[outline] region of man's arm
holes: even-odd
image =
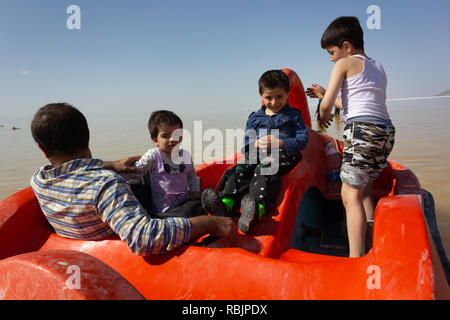
[[[237,232],[233,222],[230,218],[206,216],[202,216],[188,219],[171,217],[164,219],[152,219],[142,207],[132,193],[121,179],[110,179],[101,189],[97,196],[96,203],[97,211],[101,219],[125,242],[135,255],[161,254],[172,250],[189,241],[206,234],[210,234],[219,237],[228,237],[233,239],[234,235],[233,232]]]
[[[100,218],[105,223],[124,241],[134,254],[139,255],[157,254],[172,250],[189,240],[190,234],[190,224],[188,220],[183,218],[152,219],[140,204],[124,181],[117,177],[109,180],[104,184],[97,195],[95,205]]]
[[[141,156],[135,156],[116,161],[105,161],[104,163],[105,169],[113,170],[120,174],[125,180],[139,179],[140,178],[150,171],[153,166],[155,157],[154,149],[150,149],[145,153]]]
[[[120,160],[112,161],[104,161],[104,168],[110,170],[116,171],[118,173],[139,173],[139,169],[131,165],[135,162],[137,161],[142,157],[138,156],[132,156]]]

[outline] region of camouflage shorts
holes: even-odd
[[[387,159],[394,145],[395,133],[395,128],[391,126],[378,125],[369,123],[355,122],[345,126],[343,135],[344,143],[344,152],[340,175],[342,182],[355,188],[360,188],[377,179],[381,172],[387,165]]]

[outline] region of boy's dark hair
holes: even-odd
[[[258,82],[259,86],[259,92],[262,96],[264,89],[269,89],[280,88],[284,89],[288,94],[290,90],[289,77],[281,70],[269,70],[264,73],[260,78]]]
[[[79,110],[67,103],[55,103],[48,104],[40,108],[35,114],[31,124],[31,132],[35,141],[43,147],[50,156],[58,156],[62,155],[71,156],[82,150],[88,148],[89,144],[89,131],[86,118]]]
[[[156,139],[158,135],[160,128],[170,125],[170,126],[175,125],[179,125],[181,129],[183,126],[182,120],[174,113],[170,111],[164,110],[159,110],[152,113],[148,122],[148,128],[152,139]]]
[[[328,26],[323,35],[321,39],[321,47],[326,50],[328,47],[335,46],[342,48],[344,41],[347,41],[351,43],[355,49],[360,49],[364,50],[364,36],[363,31],[359,22],[358,18],[353,16],[344,16],[336,19]]]

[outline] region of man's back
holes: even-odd
[[[118,183],[113,171],[105,170],[104,169],[102,160],[92,159],[78,159],[65,163],[58,167],[45,170],[45,168],[39,169],[31,179],[31,185],[37,197],[41,207],[49,222],[58,234],[65,237],[88,240],[97,240],[114,234],[110,227],[101,220],[97,213],[97,206],[99,193],[105,185]]]
[[[58,234],[65,237],[87,240],[98,240],[117,233],[122,240],[126,241],[135,254],[145,254],[169,250],[188,240],[190,228],[189,223],[186,219],[172,218],[163,220],[151,219],[132,194],[123,179],[112,171],[104,169],[103,161],[96,159],[76,159],[47,170],[41,167],[31,179],[32,187],[37,197],[42,210],[50,223]]]

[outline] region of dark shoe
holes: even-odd
[[[215,216],[229,216],[229,215],[224,203],[221,200],[213,188],[206,188],[202,193],[201,198],[201,202],[204,209],[212,215]]]
[[[241,231],[247,234],[254,226],[258,220],[258,206],[253,196],[247,193],[241,200],[241,215],[238,222],[238,226]]]

